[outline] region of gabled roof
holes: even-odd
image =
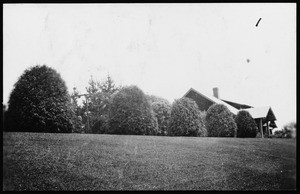
[[[254,119],[261,118],[268,118],[268,120],[273,121],[277,120],[276,119],[276,118],[270,106],[265,106],[267,107],[260,107],[254,108],[242,109],[249,112]]]
[[[188,91],[183,97],[187,97],[186,96],[189,92],[193,91],[199,95],[203,96],[204,97],[213,103],[220,104],[222,104],[226,106],[232,113],[236,115],[238,113],[238,109],[235,108],[229,104],[213,96],[205,95],[192,88],[191,87]]]
[[[223,101],[229,104],[237,109],[240,109],[253,108],[252,106],[244,104],[240,104],[240,103],[233,102],[226,100],[220,99]]]

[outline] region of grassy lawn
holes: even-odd
[[[296,190],[296,139],[224,138],[174,137],[110,135],[76,134],[17,133],[7,133],[3,132],[3,190],[137,190],[188,190],[192,189],[205,190]]]

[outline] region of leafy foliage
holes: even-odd
[[[278,138],[296,138],[296,128],[297,130],[296,126],[296,122],[291,122],[285,125],[284,126],[282,130],[278,130],[274,132],[274,136]]]
[[[155,95],[146,95],[147,98],[150,103],[151,104],[155,102],[163,102],[167,104],[170,102],[166,99]]]
[[[237,125],[237,137],[256,137],[258,130],[258,128],[255,121],[252,117],[248,111],[242,110],[240,111],[239,111],[235,118],[235,121]]]
[[[14,131],[48,132],[71,132],[74,128],[75,114],[71,107],[71,100],[65,84],[60,75],[53,69],[45,65],[41,66],[37,65],[26,70],[19,78],[15,84],[9,98],[8,117],[8,126],[9,130]]]
[[[167,135],[167,131],[169,119],[170,119],[171,111],[171,106],[169,102],[165,99],[156,98],[154,102],[154,99],[151,104],[153,110],[158,123],[158,134],[156,135]]]
[[[102,82],[97,81],[93,79],[93,76],[89,81],[89,85],[86,89],[88,94],[90,95],[88,99],[88,106],[90,123],[91,126],[95,124],[99,119],[108,118],[108,113],[111,101],[112,94],[118,91],[121,87],[119,86],[115,86],[114,82],[110,76],[108,75],[106,80]],[[85,111],[86,109],[87,103],[84,103],[83,108]],[[88,114],[83,115],[86,117],[87,115]],[[104,121],[107,122],[109,121]]]
[[[108,115],[103,115],[105,116],[101,116],[97,122],[92,126],[91,130],[93,134],[104,134],[108,132],[108,123],[109,125],[108,120]]]
[[[112,101],[109,112],[109,133],[118,134],[146,135],[156,135],[158,130],[157,120],[151,107],[150,104],[142,90],[135,86],[129,86],[123,88],[112,97]]]
[[[85,131],[84,130],[84,126],[82,122],[82,117],[81,116],[77,116],[77,118],[75,122],[75,129],[72,131],[75,133],[84,133]]]
[[[171,111],[171,115],[168,129],[168,133],[171,135],[176,136],[205,136],[206,134],[205,128],[202,120],[200,114],[200,112],[196,103],[196,102],[188,98],[182,98],[174,101],[172,105]]]
[[[99,126],[99,120],[108,119],[108,112],[111,101],[111,97],[113,93],[117,92],[121,87],[120,86],[116,86],[112,78],[108,75],[105,81],[97,81],[91,77],[86,88],[87,95],[87,102],[83,100],[83,105],[79,106],[77,102],[79,93],[75,87],[71,96],[73,104],[73,107],[76,111],[77,116],[81,116],[82,122],[81,128],[84,128],[85,133],[93,133],[91,126]],[[87,121],[89,118],[89,129],[87,126]],[[106,123],[109,121],[107,120],[104,122]]]
[[[71,107],[72,109],[75,113],[77,117],[76,118],[74,121],[74,128],[73,132],[78,133],[83,133],[84,131],[84,126],[82,122],[83,108],[79,106],[77,101],[78,97],[77,95],[79,95],[79,91],[78,91],[75,86],[73,89],[73,93],[71,95]]]
[[[226,106],[222,104],[214,104],[207,110],[206,121],[206,125],[208,132],[208,136],[213,137],[236,137],[237,129],[237,127],[232,115],[232,114]]]

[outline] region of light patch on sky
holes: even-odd
[[[76,86],[83,94],[91,75],[98,80],[104,80],[109,73],[117,84],[126,85],[137,85],[146,93],[163,97],[171,101],[180,98],[192,87],[200,92],[212,95],[212,87],[218,87],[220,92],[220,98],[231,101],[248,104],[255,107],[262,106],[271,106],[277,118],[277,123],[280,128],[289,121],[296,121],[296,3],[261,3],[257,4],[245,3],[234,4],[226,3],[206,3],[204,4],[62,4],[4,4],[3,10],[3,103],[7,105],[10,93],[19,76],[29,67],[39,64],[45,64],[57,70],[65,81],[70,93]],[[255,27],[260,17],[262,19]]]

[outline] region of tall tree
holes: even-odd
[[[37,65],[26,70],[19,78],[15,84],[9,99],[8,113],[9,121],[8,126],[10,130],[15,131],[49,132],[71,132],[74,128],[74,124],[75,114],[71,107],[71,99],[67,91],[67,88],[64,81],[58,73],[53,69],[45,65]]]
[[[110,76],[109,74],[104,82],[98,82],[96,83],[101,92],[106,94],[110,94],[110,95],[119,90],[120,90],[121,87],[120,86],[116,86],[113,80]]]
[[[89,110],[83,117],[83,122],[87,122],[87,115],[89,118],[89,122],[90,128],[94,125],[95,125],[97,121],[102,120],[107,120],[108,118],[108,113],[111,101],[111,95],[120,90],[121,86],[116,86],[112,78],[108,75],[105,81],[100,81],[94,80],[92,76],[91,77],[88,83],[89,84],[86,88],[86,90],[88,94],[88,103],[84,102],[83,105],[83,109],[85,110]]]
[[[84,112],[83,108],[78,104],[78,101],[80,93],[75,86],[73,89],[73,91],[70,96],[71,96],[71,105],[72,109],[75,113],[77,117],[76,117],[77,119],[75,121],[75,128],[73,132],[78,133],[83,133],[84,131],[84,126],[82,120],[82,119]]]

